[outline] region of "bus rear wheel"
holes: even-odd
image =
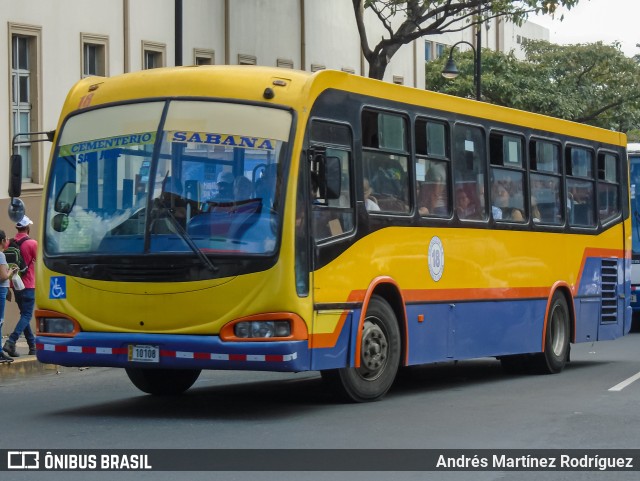
[[[195,382],[200,374],[201,370],[196,369],[192,370],[158,369],[132,368],[126,368],[125,370],[130,380],[137,388],[146,393],[154,395],[175,395],[180,394],[189,389]]]
[[[534,367],[536,371],[545,374],[553,374],[561,372],[565,366],[569,356],[570,344],[570,322],[569,311],[565,297],[560,292],[556,292],[552,299],[548,314],[546,325],[544,352],[536,354],[534,360]]]
[[[366,402],[378,400],[385,395],[392,385],[397,374],[401,353],[401,346],[400,333],[396,316],[389,304],[381,296],[373,295],[369,303],[364,322],[360,348],[360,367],[344,368],[323,373],[323,377],[331,382],[340,395],[348,400],[358,402]]]

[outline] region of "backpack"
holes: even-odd
[[[16,264],[19,270],[18,274],[22,276],[27,270],[28,266],[25,261],[22,255],[20,248],[25,241],[31,238],[27,236],[17,241],[13,238],[9,240],[9,245],[4,252],[7,264]]]

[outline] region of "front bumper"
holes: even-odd
[[[94,333],[82,332],[72,338],[38,336],[36,340],[37,348],[37,358],[40,362],[65,366],[101,366],[106,367],[230,370],[244,370],[294,372],[310,370],[310,353],[307,340],[299,341],[222,342],[218,336],[194,335],[118,333]],[[129,349],[130,345],[147,345],[159,347],[159,363],[129,361]]]

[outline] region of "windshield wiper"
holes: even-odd
[[[216,272],[220,269],[216,266],[215,266],[205,253],[198,247],[190,236],[180,224],[174,215],[171,208],[167,207],[161,199],[160,202],[160,207],[168,214],[168,218],[178,234],[187,244],[190,248],[200,259],[207,267],[211,272]]]

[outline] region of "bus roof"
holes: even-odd
[[[62,112],[62,118],[79,108],[115,102],[144,98],[193,97],[230,98],[267,102],[289,106],[299,111],[301,115],[307,115],[315,99],[326,89],[337,89],[433,109],[563,134],[626,147],[626,138],[624,134],[564,120],[425,90],[393,84],[334,70],[323,70],[313,73],[283,68],[256,66],[192,66],[188,67],[170,67],[138,71],[107,78],[99,77],[89,77],[78,82],[69,93]],[[273,89],[274,97],[270,98],[264,94],[267,88]]]

